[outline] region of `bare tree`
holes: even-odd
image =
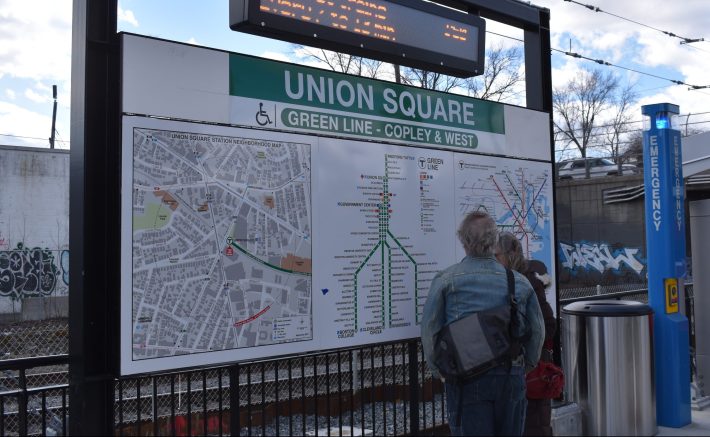
[[[519,87],[525,80],[522,68],[523,55],[520,47],[503,48],[502,43],[486,52],[485,66],[483,75],[466,79],[465,86],[470,96],[478,98],[497,101],[507,101],[517,98],[522,91]]]
[[[464,92],[473,97],[490,100],[501,101],[511,100],[517,97],[521,91],[518,87],[525,80],[522,71],[522,53],[519,47],[505,48],[501,44],[486,52],[485,68],[482,75],[471,78],[463,79],[418,69],[404,68],[402,72],[402,83],[428,89],[448,92],[455,91]]]
[[[638,129],[627,132],[627,137],[625,143],[627,146],[624,151],[620,154],[621,158],[624,162],[632,162],[639,166],[643,166],[643,130]],[[693,136],[705,132],[704,130],[689,126],[689,120],[692,115],[691,112],[678,118],[678,125],[673,127],[680,131],[682,137]]]
[[[582,157],[586,159],[589,148],[599,145],[597,139],[601,137],[600,132],[603,115],[614,103],[615,93],[619,86],[619,79],[610,72],[605,74],[599,70],[586,70],[580,72],[567,84],[554,90],[553,95],[554,127],[561,135],[564,149],[572,146],[576,147]]]
[[[431,72],[426,70],[404,67],[401,70],[401,83],[427,89],[449,92],[456,88],[461,86],[464,82],[463,79],[446,75],[441,73]]]
[[[617,163],[619,174],[621,174],[622,164],[621,154],[623,146],[627,145],[629,126],[635,117],[635,113],[631,112],[633,105],[637,102],[638,96],[632,84],[628,84],[627,86],[623,87],[614,100],[613,107],[613,117],[605,122],[604,131],[606,142],[601,146],[608,151],[610,156]]]
[[[639,129],[629,132],[627,140],[627,146],[621,156],[621,159],[625,162],[631,162],[642,168],[643,164],[643,131]]]
[[[501,44],[487,52],[484,74],[475,78],[464,79],[426,70],[407,67],[393,66],[393,72],[389,70],[389,64],[365,58],[299,45],[293,45],[293,53],[298,57],[312,60],[322,64],[334,71],[368,77],[389,80],[393,79],[398,83],[439,91],[464,93],[477,98],[499,101],[507,101],[515,98],[522,91],[516,88],[525,80],[522,71],[522,51],[517,47],[505,49]]]
[[[299,45],[295,45],[293,51],[297,56],[311,59],[324,64],[333,71],[372,78],[380,78],[383,74],[383,62],[362,57]]]

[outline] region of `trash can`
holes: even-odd
[[[565,390],[566,401],[578,403],[582,410],[582,424],[584,435],[610,436],[615,435],[655,435],[657,431],[656,420],[656,408],[652,337],[653,312],[650,306],[638,302],[613,300],[599,300],[571,303],[561,310],[562,355],[566,381]]]

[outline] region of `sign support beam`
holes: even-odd
[[[69,386],[71,409],[69,417],[69,435],[114,435],[114,403],[113,374],[116,361],[119,269],[118,221],[119,217],[119,139],[118,90],[119,62],[117,28],[117,1],[73,0],[71,121],[70,190],[70,263],[69,372]]]

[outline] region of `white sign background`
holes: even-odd
[[[137,127],[200,134],[253,138],[311,144],[312,171],[311,176],[313,240],[311,289],[313,338],[309,340],[225,350],[214,350],[137,360],[133,359],[132,263],[133,219],[131,196],[122,197],[121,374],[132,374],[218,364],[418,337],[418,320],[430,281],[436,271],[458,261],[460,249],[455,232],[463,213],[456,203],[458,182],[456,169],[462,159],[490,163],[492,171],[508,168],[548,169],[548,188],[552,185],[552,163],[438,150],[417,146],[388,144],[255,129],[245,120],[244,129],[213,124],[229,124],[234,114],[233,98],[228,91],[228,53],[124,34],[123,59],[123,113],[148,115],[196,121],[191,123],[142,117],[124,116],[122,135],[123,194],[133,192],[133,129]],[[548,114],[505,105],[506,145],[495,149],[502,155],[550,160]],[[551,206],[548,212],[550,247],[554,245],[554,225]],[[554,247],[546,263],[554,275]],[[354,295],[355,281],[360,292]]]

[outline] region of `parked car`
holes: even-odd
[[[583,158],[558,163],[557,167],[558,171],[558,177],[561,179],[581,179],[586,177],[586,166],[589,166],[589,173],[590,177],[598,177],[618,175],[626,175],[638,173],[639,168],[632,164],[622,164],[620,173],[618,165],[608,158]]]

